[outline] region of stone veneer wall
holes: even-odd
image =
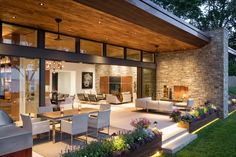
[[[157,55],[157,96],[163,95],[163,86],[166,85],[172,88],[173,92],[173,86],[176,85],[188,86],[189,91],[189,95],[194,99],[194,105],[197,106],[203,104],[207,100],[209,100],[218,106],[221,110],[221,117],[227,117],[228,113],[228,106],[227,102],[228,98],[228,32],[224,28],[209,32],[212,39],[210,43],[202,48],[195,50],[183,51],[179,52],[159,53]]]
[[[102,65],[96,64],[95,69],[96,76],[95,81],[95,85],[97,93],[100,93],[100,77],[103,76],[133,76],[133,85],[132,89],[133,93],[137,93],[134,91],[138,90],[136,89],[137,81],[137,68],[135,67],[122,66],[110,65]]]

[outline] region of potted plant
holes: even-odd
[[[190,123],[194,120],[194,116],[189,113],[185,113],[182,117],[181,115],[181,118],[179,122],[178,121],[178,126],[184,128],[189,128],[189,123]]]
[[[171,121],[178,122],[181,120],[181,114],[180,110],[176,109],[178,110],[174,110],[170,115],[170,118],[173,120]]]

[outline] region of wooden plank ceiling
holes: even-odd
[[[158,52],[166,52],[198,48],[200,44],[193,44],[193,42],[184,42],[173,36],[168,36],[146,28],[111,15],[88,6],[71,0],[19,0],[0,0],[0,20],[18,24],[57,32],[57,25],[54,19],[58,17],[63,19],[60,28],[60,32],[69,35],[77,36],[103,42],[134,48],[152,52],[156,52],[157,50],[156,45],[158,45]],[[182,35],[177,32],[175,36]],[[43,2],[43,6],[39,4]]]

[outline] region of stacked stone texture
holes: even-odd
[[[214,31],[209,32],[211,39],[210,43],[200,49],[177,52],[168,52],[158,53],[157,58],[157,78],[156,82],[157,88],[157,96],[161,97],[163,92],[164,84],[173,89],[174,86],[187,86],[189,90],[189,94],[194,100],[194,105],[197,106],[204,104],[204,102],[208,100],[214,103],[220,108],[222,117],[226,117],[228,113],[228,106],[227,102],[228,98],[228,34],[227,30],[223,29],[219,29]]]

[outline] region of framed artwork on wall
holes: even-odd
[[[82,72],[82,89],[92,89],[93,87],[93,72]]]

